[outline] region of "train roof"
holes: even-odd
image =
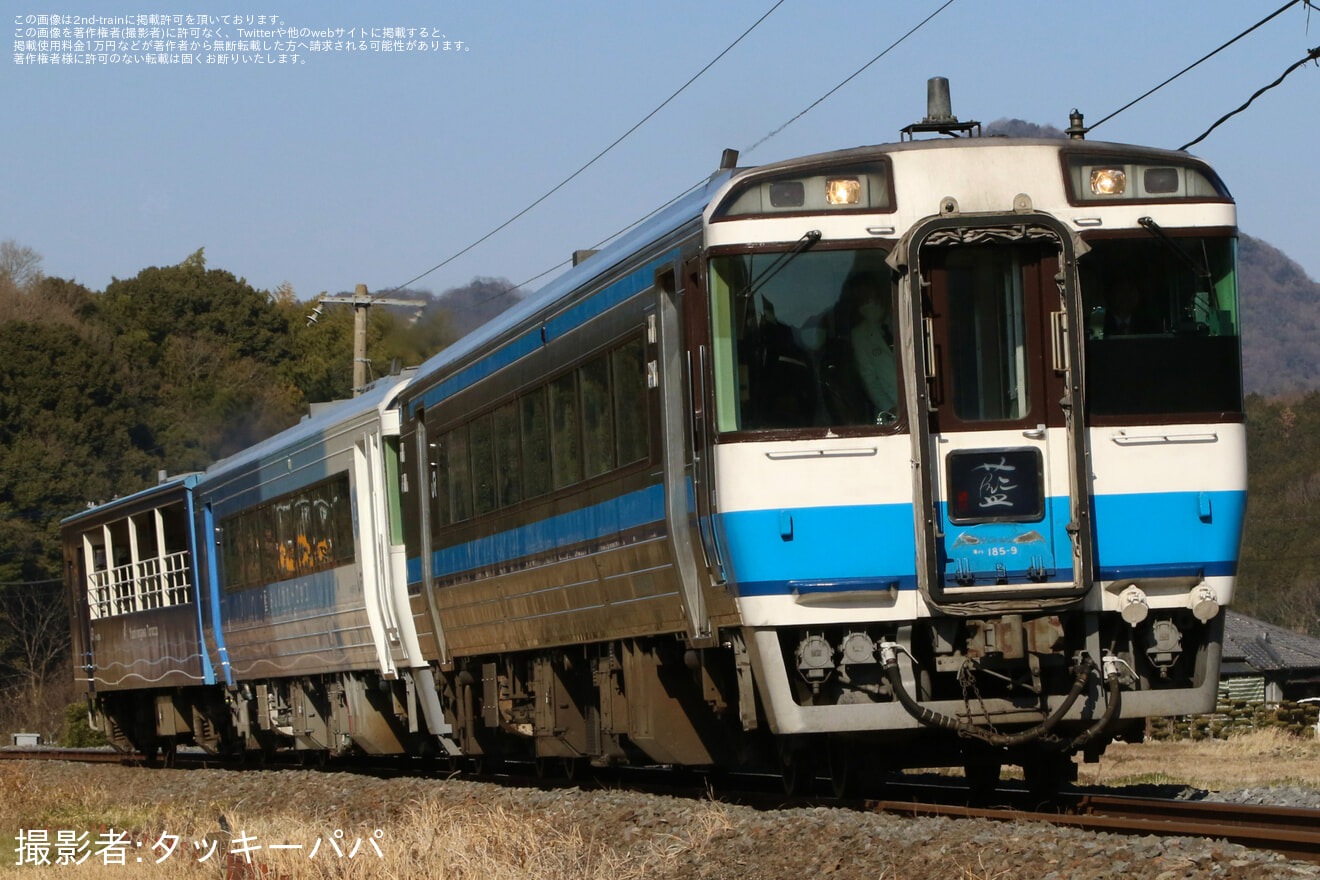
[[[1029,146],[1056,148],[1062,151],[1158,158],[1163,161],[1206,163],[1184,152],[1082,139],[1052,138],[1013,138],[993,136],[989,137],[928,139],[855,147],[787,159],[778,162],[719,171],[702,184],[654,214],[596,254],[422,363],[410,388],[424,393],[436,377],[486,348],[545,309],[568,296],[594,278],[606,275],[648,244],[659,240],[698,220],[731,183],[748,175],[768,173],[821,164],[843,163],[896,153],[933,150],[956,150]]]
[[[112,514],[117,511],[136,506],[153,498],[183,489],[190,489],[196,485],[201,477],[201,473],[189,473],[169,478],[155,485],[131,494],[86,509],[61,520],[61,526],[68,526],[79,522]]]
[[[203,482],[210,482],[219,476],[243,469],[286,450],[300,448],[323,437],[336,426],[360,420],[393,405],[393,400],[413,377],[414,370],[406,370],[399,374],[379,379],[357,397],[319,405],[297,424],[233,455],[218,461],[208,467],[202,478]]]
[[[412,385],[417,388],[426,385],[428,379],[483,348],[502,335],[571,293],[595,277],[606,274],[648,243],[661,239],[698,220],[709,202],[733,176],[733,172],[721,171],[642,222],[597,253],[429,359],[422,364]]]

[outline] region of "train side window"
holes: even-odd
[[[219,526],[224,569],[223,588],[231,592],[301,577],[353,562],[355,551],[348,474],[341,473],[327,481],[292,492],[224,519]]]
[[[550,453],[548,433],[548,419],[545,388],[538,388],[520,398],[523,480],[526,498],[533,498],[546,494],[550,489]]]
[[[495,459],[492,433],[491,416],[487,414],[476,419],[469,425],[470,437],[470,453],[472,468],[472,480],[474,500],[474,513],[478,516],[493,511],[496,507],[495,472]]]
[[[521,482],[519,448],[518,411],[516,402],[510,402],[492,413],[493,425],[493,443],[495,454],[495,474],[496,500],[499,507],[505,507],[521,501]]]
[[[317,547],[318,568],[346,563],[353,556],[351,503],[348,494],[348,484],[346,480],[341,484],[337,482],[321,487],[321,498],[314,509],[324,536]]]
[[[384,445],[386,476],[386,490],[388,494],[387,510],[389,519],[389,539],[391,544],[396,546],[404,544],[403,525],[403,511],[401,493],[407,491],[406,472],[401,470],[401,466],[407,464],[402,454],[406,447],[402,446],[398,437],[386,437]]]
[[[268,505],[253,510],[254,528],[253,538],[255,542],[254,553],[256,564],[253,568],[256,583],[261,584],[273,583],[282,579],[278,573],[276,548],[277,543],[274,511]]]
[[[649,451],[648,402],[645,373],[645,355],[643,342],[639,337],[612,351],[616,452],[618,465],[622,466],[646,457]]]
[[[437,440],[428,443],[426,468],[429,474],[428,482],[431,510],[431,521],[434,527],[441,527],[450,523],[450,494],[448,461],[447,436],[440,436]]]
[[[582,465],[581,438],[579,434],[578,405],[575,372],[570,372],[550,382],[550,411],[552,478],[554,489],[562,488],[582,480]]]
[[[306,572],[299,570],[299,555],[298,542],[299,528],[297,511],[293,503],[286,502],[274,505],[273,511],[276,529],[277,545],[267,551],[276,555],[275,566],[280,580],[287,579]]]
[[[459,522],[469,519],[472,515],[472,498],[468,448],[468,429],[465,424],[446,434],[442,442],[447,451],[447,462],[449,478],[451,522]]]
[[[614,433],[609,376],[609,360],[603,355],[583,365],[577,370],[582,394],[583,430],[583,456],[586,478],[592,478],[612,470],[614,466]]]

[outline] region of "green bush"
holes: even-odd
[[[61,746],[72,748],[94,747],[109,745],[103,732],[92,729],[89,723],[87,705],[83,701],[67,705],[64,714],[64,726],[60,741]]]

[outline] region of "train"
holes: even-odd
[[[1150,717],[1210,711],[1215,702],[1226,609],[1233,595],[1246,492],[1234,201],[1210,165],[1184,152],[1087,140],[1079,113],[1064,138],[986,137],[940,105],[896,141],[745,168],[729,150],[710,179],[421,366],[378,380],[354,399],[318,406],[299,424],[209,468],[82,512],[62,523],[77,681],[97,725],[117,747],[160,756],[186,744],[224,755],[411,755],[486,769],[518,761],[550,776],[615,765],[663,765],[776,773],[789,791],[825,778],[837,794],[868,788],[896,769],[961,765],[974,785],[993,787],[1004,764],[1021,765],[1030,785],[1047,789],[1075,778],[1075,755],[1094,761],[1114,739],[1140,739]]]

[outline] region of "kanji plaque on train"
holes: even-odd
[[[947,457],[950,521],[962,524],[984,522],[1027,522],[1040,520],[1044,514],[1042,483],[1042,455],[1034,448],[1018,449],[968,450],[951,452]]]

